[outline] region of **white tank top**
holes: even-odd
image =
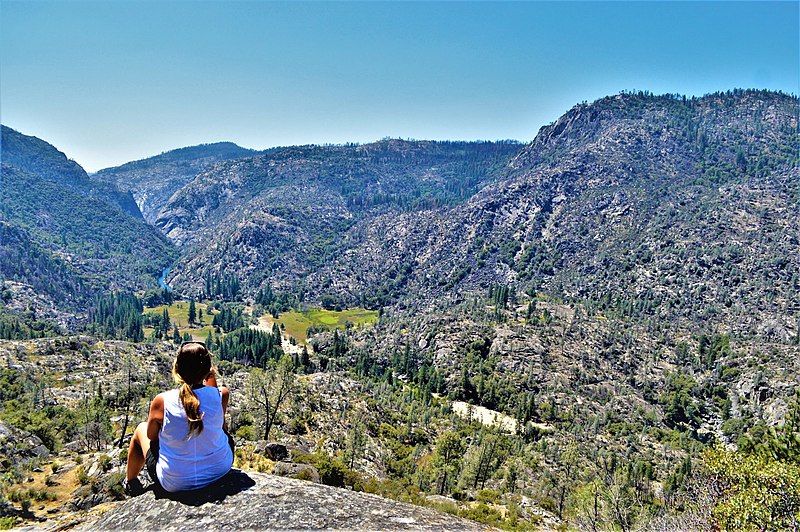
[[[195,433],[188,437],[188,423],[185,410],[179,398],[179,389],[172,390],[161,393],[164,403],[164,420],[159,436],[159,454],[156,469],[158,479],[165,491],[172,492],[201,488],[224,476],[231,469],[233,462],[233,455],[229,445],[227,436],[223,430],[223,415],[221,393],[217,387],[205,386],[194,390],[200,402],[200,411],[203,416],[203,431],[199,434]]]

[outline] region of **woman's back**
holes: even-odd
[[[188,437],[189,427],[185,408],[181,402],[178,389],[161,393],[164,403],[164,415],[163,424],[159,433],[159,450],[156,470],[159,481],[164,489],[171,492],[194,489],[208,485],[226,474],[232,466],[233,454],[228,442],[228,438],[223,429],[224,416],[220,390],[212,385],[193,389],[199,400],[203,423],[203,430]]]

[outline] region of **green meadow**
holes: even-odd
[[[167,309],[172,322],[177,324],[181,334],[188,332],[194,340],[205,340],[209,332],[215,328],[211,325],[213,318],[213,308],[211,314],[208,313],[208,309],[206,303],[196,302],[196,311],[203,311],[202,321],[198,319],[195,323],[190,325],[188,321],[188,316],[189,302],[184,300],[174,301],[171,305],[160,305],[153,307],[144,307],[143,315],[152,315],[161,316],[165,308]],[[146,338],[154,329],[145,326],[144,332]]]
[[[304,343],[307,339],[307,329],[313,326],[329,330],[336,329],[344,329],[349,321],[355,327],[375,324],[378,319],[378,312],[361,308],[357,308],[335,311],[315,308],[301,311],[292,311],[281,313],[276,321],[283,326],[286,334]]]

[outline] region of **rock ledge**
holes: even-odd
[[[252,472],[244,473],[234,469],[224,487],[180,501],[158,497],[151,491],[118,504],[94,521],[82,524],[79,530],[177,530],[281,529],[440,530],[487,530],[485,526],[430,509],[390,500],[374,495],[341,489],[299,480]]]

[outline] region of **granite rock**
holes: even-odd
[[[287,448],[285,445],[278,443],[268,443],[265,448],[265,453],[267,457],[274,461],[284,461],[289,459],[289,453]]]
[[[81,525],[78,530],[181,530],[278,529],[419,530],[487,530],[486,526],[426,508],[385,499],[375,495],[346,490],[299,480],[258,473],[245,473],[234,469],[225,484],[210,492],[199,492],[176,500],[157,495],[151,491],[117,504],[98,519]]]

